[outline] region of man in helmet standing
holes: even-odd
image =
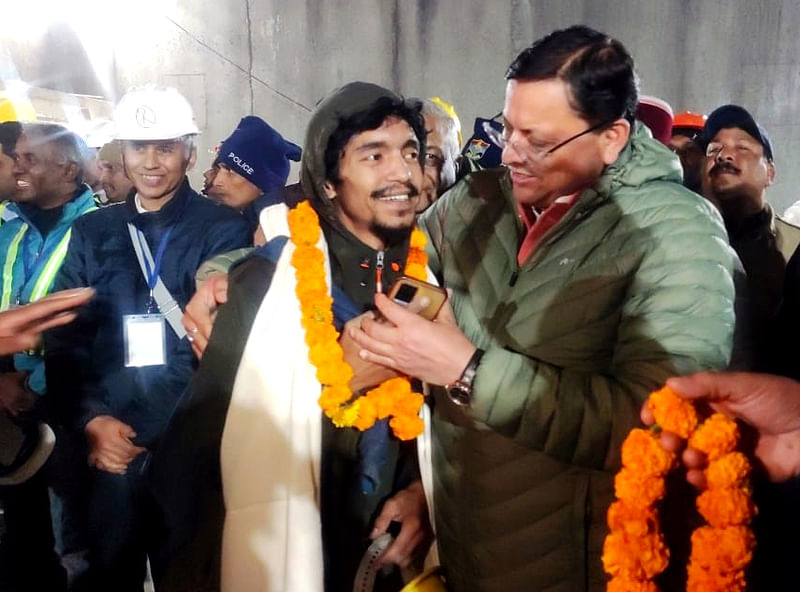
[[[118,103],[114,116],[126,174],[136,188],[124,203],[98,210],[74,226],[68,253],[55,285],[58,289],[92,286],[97,295],[72,326],[56,329],[46,336],[47,372],[57,417],[83,435],[91,471],[88,496],[91,558],[97,590],[142,590],[147,555],[155,573],[160,567],[156,551],[158,543],[142,476],[148,452],[157,445],[174,405],[194,371],[190,340],[180,324],[180,312],[194,291],[194,273],[201,263],[216,254],[248,245],[249,239],[245,224],[235,211],[201,198],[190,187],[185,173],[196,163],[194,137],[198,132],[189,103],[174,89],[149,85],[129,91]]]

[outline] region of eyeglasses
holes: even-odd
[[[616,121],[617,117],[612,119],[605,120],[582,131],[549,148],[545,147],[532,146],[528,138],[525,137],[525,145],[521,146],[517,143],[512,143],[507,128],[504,126],[502,130],[497,130],[489,121],[483,122],[483,127],[484,131],[492,142],[503,150],[511,143],[514,147],[524,159],[535,161],[543,161],[548,156],[557,150],[580,137],[605,127]]]
[[[718,142],[712,142],[707,145],[705,154],[707,158],[715,159],[719,157],[723,150],[730,148],[735,154],[758,154],[758,148],[756,144],[741,141],[731,145]]]

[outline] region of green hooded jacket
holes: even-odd
[[[450,591],[561,591],[606,590],[601,558],[606,510],[613,498],[613,475],[620,465],[620,444],[631,428],[639,424],[640,405],[670,375],[726,366],[730,354],[734,324],[733,254],[718,212],[698,196],[682,187],[678,160],[638,126],[617,160],[544,237],[536,250],[520,268],[516,254],[526,231],[518,216],[507,170],[484,170],[463,180],[431,207],[419,222],[430,238],[430,266],[452,293],[452,303],[459,325],[472,342],[486,351],[476,374],[472,405],[466,410],[451,403],[442,389],[434,389],[434,498],[438,543]]]

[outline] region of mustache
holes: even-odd
[[[377,189],[369,195],[373,198],[381,198],[387,195],[399,193],[397,192],[398,187],[402,187],[407,190],[403,192],[408,194],[410,198],[419,195],[419,188],[409,181],[404,183],[394,185]]]
[[[740,171],[739,169],[728,162],[721,162],[716,164],[715,164],[709,172],[710,176],[716,174],[720,172],[724,172],[739,173]]]

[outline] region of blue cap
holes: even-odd
[[[770,139],[765,129],[758,124],[747,110],[737,105],[729,104],[717,108],[709,115],[704,127],[703,136],[706,144],[712,141],[721,129],[736,128],[743,130],[760,143],[768,160],[773,160],[773,154]]]
[[[267,193],[286,184],[290,168],[289,161],[299,161],[301,156],[301,148],[283,137],[261,118],[254,116],[243,117],[237,127],[229,137],[220,145],[215,164],[223,164],[258,187],[263,193]]]
[[[498,114],[491,119],[479,118],[475,118],[473,135],[467,141],[462,151],[463,156],[477,164],[480,169],[486,169],[495,168],[501,165],[502,153],[502,149],[493,142],[486,131],[484,126],[489,126],[495,129],[498,133],[502,133],[503,125],[497,120]]]

